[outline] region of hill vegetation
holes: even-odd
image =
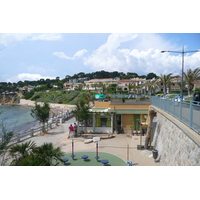
[[[80,99],[85,98],[92,97],[88,95],[88,92],[80,91],[72,90],[74,91],[62,91],[44,92],[38,92],[33,95],[30,99],[30,100],[38,102],[56,103],[61,104],[73,104],[73,105],[80,101]]]
[[[136,73],[130,72],[126,73],[116,71],[112,72],[103,71],[96,71],[98,72],[87,73],[81,72],[72,76],[66,75],[64,79],[60,80],[60,77],[56,77],[55,79],[42,79],[34,81],[24,80],[26,81],[19,81],[16,83],[4,82],[0,82],[0,93],[3,93],[0,97],[0,103],[19,103],[19,93],[21,98],[21,92],[23,98],[35,101],[42,102],[66,104],[76,104],[82,97],[87,96],[90,98],[91,99],[92,92],[88,95],[88,93],[80,90],[78,91],[63,91],[63,85],[64,83],[74,79],[78,79],[78,82],[83,82],[86,80],[94,79],[113,78],[125,79],[136,78],[136,77],[150,79],[157,76],[153,73],[148,73],[150,74],[140,76]],[[4,93],[9,93],[13,92],[17,93],[15,98],[10,99],[9,95]],[[29,92],[25,87],[27,86],[31,86],[34,88]],[[116,90],[111,87],[107,89],[110,89],[109,94],[114,92],[110,90]]]
[[[157,77],[156,74],[152,73],[146,74],[148,75],[143,75],[139,76],[137,73],[129,72],[126,73],[114,71],[115,72],[109,72],[105,71],[101,70],[103,71],[91,72],[93,73],[87,73],[81,72],[72,76],[68,75],[65,76],[65,78],[60,80],[60,77],[56,77],[55,79],[42,79],[34,81],[24,80],[26,81],[18,81],[17,83],[5,82],[0,82],[0,93],[7,91],[10,92],[18,92],[20,87],[21,88],[29,85],[37,87],[33,90],[36,91],[40,91],[51,90],[62,89],[63,87],[63,83],[67,82],[71,79],[79,79],[79,82],[83,82],[86,80],[94,79],[113,78],[127,79],[139,77],[140,78],[153,79],[151,78]],[[56,85],[56,88],[52,87]]]

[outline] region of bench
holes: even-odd
[[[101,139],[106,138],[112,138],[114,134],[115,133],[95,133],[97,134],[93,133],[95,134],[90,133],[92,134],[86,133],[88,134],[82,134],[82,137],[87,138],[100,137]]]

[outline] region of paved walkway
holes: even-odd
[[[129,144],[129,160],[136,166],[159,166],[159,163],[155,163],[154,160],[151,155],[151,151],[145,150],[137,150],[137,146],[140,142],[140,137],[138,136],[129,137],[128,138],[126,134],[116,134],[115,137],[107,139],[102,139],[99,143],[99,152],[105,152],[113,154],[120,157],[121,158],[125,161],[127,161],[128,157],[127,152],[127,144]],[[72,118],[55,128],[49,131],[47,135],[41,136],[36,136],[30,139],[30,140],[35,141],[38,146],[42,145],[45,142],[51,142],[53,143],[55,147],[60,146],[62,151],[68,153],[72,152],[71,151],[71,147],[72,139],[68,139],[68,135],[69,133],[68,129],[69,125],[74,123],[75,120],[76,119]],[[96,144],[94,143],[85,144],[84,142],[84,138],[79,137],[77,138],[73,138],[74,142],[74,151],[95,151],[96,149]],[[144,136],[143,139],[142,144],[144,144]]]

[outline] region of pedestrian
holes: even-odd
[[[74,129],[75,137],[77,137],[77,126],[75,122],[74,124]]]
[[[69,134],[68,138],[74,137],[74,129],[72,125],[73,124],[70,124],[69,129]]]

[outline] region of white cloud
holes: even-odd
[[[181,67],[181,55],[174,55],[167,53],[162,54],[160,50],[173,49],[181,49],[176,45],[171,43],[171,42],[164,39],[158,34],[111,34],[108,38],[107,42],[94,51],[90,56],[84,58],[84,65],[89,66],[92,70],[96,71],[103,70],[110,71],[135,72],[139,74],[146,74],[150,72],[153,72],[157,74],[163,74],[170,73],[179,74]],[[200,66],[200,53],[197,55],[194,54],[187,57],[185,61],[185,66],[188,62],[190,68],[195,68]],[[130,41],[127,43],[125,42]]]
[[[71,59],[71,58],[67,56],[62,52],[54,52],[53,55],[58,56],[56,57],[67,59]]]
[[[74,54],[73,58],[76,59],[77,58],[81,58],[86,52],[87,54],[87,50],[85,49],[81,49],[83,50],[80,50]]]
[[[87,50],[85,49],[83,49],[78,51],[73,55],[75,56],[71,57],[66,56],[64,52],[54,52],[53,55],[54,55],[61,58],[72,60],[78,59],[82,57],[86,52],[87,54]]]
[[[7,82],[14,82],[23,81],[27,80],[32,81],[43,79],[47,79],[47,78],[51,79],[55,79],[55,77],[43,76],[39,74],[22,73],[21,73],[14,77],[10,77],[5,80]]]

